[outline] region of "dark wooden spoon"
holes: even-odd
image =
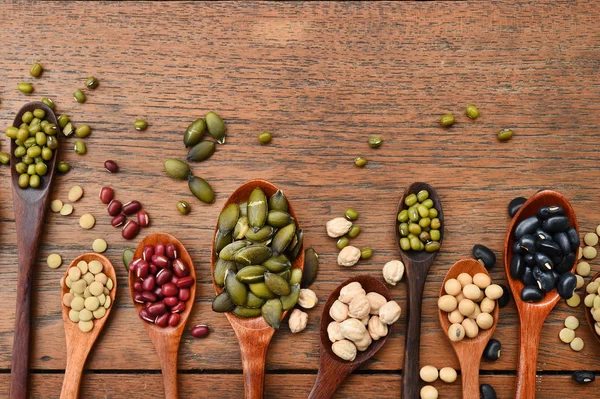
[[[67,277],[69,268],[76,266],[82,260],[89,262],[96,260],[101,262],[104,266],[103,273],[112,280],[114,285],[109,295],[111,300],[112,305],[107,309],[104,317],[100,319],[93,319],[94,328],[88,332],[82,332],[79,328],[77,323],[72,322],[69,318],[69,308],[63,305],[62,308],[62,317],[65,331],[67,355],[67,363],[61,392],[60,399],[77,399],[79,395],[80,383],[85,363],[90,351],[108,319],[110,313],[114,306],[117,288],[117,282],[116,273],[113,266],[109,260],[102,255],[95,253],[88,253],[75,258],[65,273],[64,277]],[[70,291],[63,279],[62,294],[61,298]]]
[[[180,323],[175,327],[168,326],[163,328],[143,320],[141,320],[155,348],[160,360],[165,396],[166,399],[178,399],[177,366],[178,351],[182,334],[194,303],[197,283],[195,270],[192,259],[182,243],[170,234],[160,233],[149,235],[142,240],[138,246],[134,254],[134,259],[142,257],[143,250],[144,246],[149,245],[153,246],[159,243],[167,244],[171,243],[175,245],[177,249],[179,257],[186,262],[190,269],[190,276],[194,278],[195,282],[190,288],[190,297],[186,302],[186,307],[184,311],[180,313]],[[133,286],[137,278],[133,273],[129,272],[129,288],[131,297],[137,314],[143,308],[143,304],[137,303],[134,299],[135,292]]]
[[[9,399],[25,399],[27,395],[28,367],[29,354],[31,301],[33,282],[33,268],[36,257],[37,246],[50,196],[56,161],[58,154],[58,149],[54,151],[52,159],[47,162],[48,173],[41,177],[41,185],[37,188],[21,189],[18,185],[19,174],[14,170],[18,161],[14,154],[16,147],[15,141],[11,140],[10,162],[13,191],[13,205],[15,217],[17,237],[19,266],[16,298],[15,327],[12,354],[11,375],[9,393]],[[30,102],[23,106],[17,114],[13,123],[13,127],[20,127],[24,113],[39,108],[44,110],[46,114],[45,119],[58,126],[58,122],[52,109],[40,102]]]
[[[534,303],[524,302],[519,294],[525,285],[518,279],[511,278],[510,266],[513,255],[514,229],[523,219],[535,215],[540,207],[555,205],[562,206],[571,223],[571,227],[575,228],[579,235],[579,231],[575,213],[568,200],[560,193],[550,190],[541,190],[527,200],[513,218],[507,231],[504,248],[504,259],[505,273],[518,311],[520,322],[520,345],[515,398],[520,399],[535,399],[536,372],[538,349],[541,337],[541,331],[545,320],[560,298],[556,290],[547,293],[541,302]],[[575,267],[575,261],[571,272]]]
[[[599,343],[600,341],[600,336],[596,331],[595,326],[596,322],[593,317],[591,313],[591,309],[586,307],[585,308],[585,313],[586,319],[591,329],[592,333],[592,334],[596,339]],[[591,282],[595,281],[600,278],[600,272],[599,272],[592,278]]]
[[[402,398],[419,398],[419,368],[421,311],[423,292],[428,271],[439,251],[429,253],[425,251],[418,252],[414,251],[403,251],[399,244],[401,236],[398,229],[399,223],[396,218],[395,231],[396,243],[400,251],[402,260],[405,264],[408,287],[408,296],[407,316],[408,320],[404,358]],[[444,232],[444,222],[442,204],[436,191],[428,183],[417,182],[410,185],[405,191],[399,202],[396,215],[405,208],[404,199],[411,194],[416,194],[421,190],[428,190],[429,198],[433,200],[434,206],[438,211],[438,217],[441,223],[440,234],[441,232],[440,244],[442,243]]]
[[[388,301],[392,299],[388,289],[381,281],[369,276],[363,275],[346,280],[335,289],[330,295],[324,307],[320,323],[320,362],[318,374],[312,390],[308,399],[327,399],[332,397],[339,386],[348,375],[378,352],[379,349],[384,345],[391,333],[392,325],[388,326],[388,334],[376,341],[372,342],[366,351],[358,352],[354,361],[345,361],[334,354],[331,348],[332,344],[328,337],[327,327],[333,320],[329,314],[330,309],[333,304],[338,298],[342,288],[352,282],[359,282],[366,292],[376,292],[384,296]]]
[[[259,399],[263,397],[264,383],[264,373],[267,350],[275,330],[267,324],[263,317],[247,318],[240,318],[227,311],[225,315],[229,321],[239,341],[244,378],[245,394],[245,399]],[[245,183],[232,193],[224,205],[223,209],[232,203],[241,203],[247,201],[251,193],[256,188],[260,186],[268,198],[276,193],[278,188],[268,181],[257,179]],[[211,251],[211,274],[213,278],[213,284],[216,295],[224,290],[214,282],[214,270],[217,260],[217,255],[214,248],[214,235]],[[298,256],[292,263],[292,268],[304,268],[304,252],[302,247]],[[288,197],[288,212],[300,227],[298,219]],[[285,318],[288,311],[284,311],[282,318]],[[214,233],[216,235],[217,229],[216,225]]]
[[[496,305],[492,313],[494,321],[492,327],[486,330],[479,329],[479,333],[476,337],[472,338],[465,337],[463,340],[456,342],[449,340],[455,352],[460,364],[462,383],[462,398],[467,399],[477,398],[480,394],[479,371],[482,354],[487,344],[492,337],[498,323],[499,311],[499,307],[496,300]],[[467,273],[472,276],[478,273],[483,273],[489,276],[489,273],[481,263],[473,259],[463,259],[454,264],[448,272],[442,284],[440,292],[440,296],[445,295],[444,286],[448,279],[455,278],[462,273]],[[448,318],[448,313],[439,309],[439,318],[441,327],[446,336],[451,324]]]

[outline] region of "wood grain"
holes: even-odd
[[[189,325],[208,323],[213,333],[201,341],[184,332],[179,356],[183,393],[206,392],[218,397],[241,397],[243,385],[238,344],[225,317],[210,311],[211,284],[209,255],[214,224],[224,201],[242,182],[261,177],[277,185],[291,198],[305,233],[305,244],[320,253],[321,270],[313,288],[322,302],[309,312],[309,325],[303,333],[294,336],[284,327],[273,337],[267,357],[266,396],[300,398],[309,394],[318,365],[318,326],[323,304],[330,292],[345,279],[366,273],[379,277],[384,263],[399,257],[394,238],[395,204],[412,181],[425,181],[435,187],[445,207],[444,245],[427,277],[422,308],[420,364],[458,367],[458,363],[438,324],[436,298],[446,272],[457,260],[469,256],[473,244],[482,243],[497,253],[498,265],[490,271],[494,281],[505,284],[502,250],[508,221],[506,206],[514,196],[532,196],[540,188],[552,188],[564,194],[575,208],[582,233],[592,231],[600,222],[597,183],[600,176],[600,139],[599,2],[531,1],[518,2],[228,3],[43,3],[0,2],[0,121],[7,127],[22,104],[48,95],[77,125],[88,123],[94,131],[86,140],[88,155],[80,156],[72,152],[72,139],[61,141],[61,157],[74,167],[67,175],[57,175],[52,197],[65,201],[70,187],[79,184],[86,190],[71,216],[47,215],[34,268],[31,355],[33,397],[58,397],[66,362],[58,283],[64,269],[50,270],[44,263],[49,253],[61,253],[66,264],[91,248],[92,240],[101,236],[110,243],[106,255],[115,266],[120,286],[125,287],[128,273],[120,265],[122,249],[139,243],[125,241],[113,226],[97,197],[101,185],[111,185],[121,201],[139,199],[150,214],[152,225],[140,234],[163,232],[174,234],[189,250],[197,272],[197,294]],[[124,288],[117,293],[116,308],[88,359],[82,394],[87,398],[161,397],[160,364]],[[566,397],[591,398],[592,386],[579,387],[567,377],[573,368],[597,370],[600,347],[587,327],[576,330],[587,346],[577,354],[557,339],[565,317],[571,313],[584,322],[584,308],[570,309],[561,300],[543,326],[537,368],[537,398]],[[188,124],[212,109],[228,124],[228,139],[207,162],[193,166],[194,173],[207,179],[216,191],[216,204],[204,205],[191,196],[185,182],[172,181],[162,172],[165,158],[186,156],[181,137]],[[10,369],[17,285],[17,244],[8,167],[0,167],[0,299],[8,310],[0,313],[0,368],[4,374]],[[384,347],[341,386],[338,397],[399,397],[406,321],[403,315]],[[494,337],[503,342],[502,358],[496,362],[482,361],[482,371],[509,374],[480,377],[494,386],[501,397],[513,396],[518,349],[518,316],[513,302],[503,310]],[[362,231],[352,244],[374,249],[374,256],[351,269],[337,267],[335,241],[325,236],[325,222],[351,206],[359,212]],[[71,95],[92,74],[101,81],[84,105],[75,102]],[[93,213],[98,222],[92,231],[80,230],[77,219],[84,213]],[[406,309],[406,283],[391,287],[391,295]],[[455,114],[458,122],[449,129],[440,128],[438,118],[447,111]],[[507,126],[516,132],[511,142],[498,143],[494,133]],[[463,115],[468,103],[477,104],[482,115],[473,122]],[[29,97],[15,90],[19,81],[33,82],[36,92]],[[192,214],[182,217],[174,207],[179,198],[192,204]],[[101,165],[109,158],[118,162],[122,172],[110,176]],[[45,65],[42,77],[34,80],[27,72],[35,60]],[[261,147],[256,136],[265,129],[273,133],[273,143]],[[366,142],[373,133],[385,139],[380,149],[370,149]],[[149,120],[148,131],[135,132],[132,122],[139,117]],[[364,169],[355,168],[352,160],[361,154],[370,161]],[[458,383],[444,388],[450,397],[459,397]],[[2,396],[6,396],[8,377],[0,373]],[[0,151],[8,151],[8,139],[2,138]],[[594,273],[600,270],[597,260],[592,262]]]

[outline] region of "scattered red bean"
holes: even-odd
[[[122,214],[120,214],[113,217],[113,219],[111,221],[111,225],[114,227],[118,227],[122,226],[125,222],[126,220],[126,216]]]
[[[147,212],[143,210],[141,210],[137,213],[137,217],[138,223],[140,226],[141,227],[146,227],[148,226],[150,221],[149,216]]]
[[[107,160],[106,162],[105,160],[104,166],[108,172],[113,173],[117,173],[119,169],[119,168],[116,162],[112,160]]]
[[[102,187],[100,192],[99,197],[102,203],[107,204],[109,204],[114,197],[114,191],[112,188],[108,187]]]
[[[116,216],[121,212],[122,206],[121,202],[115,199],[114,199],[109,202],[109,203],[107,207],[107,211],[110,216]]]
[[[122,237],[129,240],[135,238],[139,232],[140,228],[138,224],[134,221],[130,220],[125,225],[122,230]]]
[[[136,200],[127,203],[122,206],[122,212],[126,215],[132,215],[138,212],[142,209],[142,206],[140,202]]]
[[[209,335],[210,331],[209,327],[205,325],[198,325],[194,327],[193,327],[191,331],[191,335],[196,338],[204,338]]]

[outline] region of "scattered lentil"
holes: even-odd
[[[93,215],[89,214],[85,214],[80,217],[80,227],[87,230],[92,228],[93,227],[95,223],[95,219]]]
[[[68,200],[72,202],[77,202],[83,195],[83,190],[81,186],[73,186],[70,190],[68,194]]]
[[[62,257],[58,254],[50,254],[47,259],[47,263],[48,265],[51,269],[55,269],[61,266],[62,262]]]
[[[594,246],[598,244],[599,238],[597,234],[592,232],[590,233],[585,234],[584,239],[584,243],[589,246]]]
[[[568,316],[565,320],[564,325],[565,323],[565,327],[572,330],[576,330],[579,326],[579,320],[574,316]]]
[[[62,216],[66,216],[70,215],[73,211],[73,206],[70,204],[64,204],[60,211],[60,213]]]
[[[595,247],[589,246],[587,246],[583,248],[583,257],[590,260],[594,259],[597,255],[597,251]]]
[[[570,343],[570,345],[571,349],[577,352],[581,351],[584,347],[584,341],[579,337],[575,337]]]
[[[63,206],[63,202],[61,200],[57,199],[56,199],[51,202],[51,211],[55,213],[59,213]]]
[[[107,248],[107,244],[105,240],[101,238],[98,238],[94,240],[92,246],[93,251],[97,253],[101,253],[105,252]]]

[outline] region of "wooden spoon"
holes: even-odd
[[[585,308],[585,313],[586,319],[592,331],[592,335],[595,337],[598,342],[600,342],[600,336],[596,331],[595,326],[596,322],[593,317],[591,313],[591,309],[586,307]],[[600,279],[600,272],[599,272],[592,278],[591,282],[596,281],[594,280]]]
[[[225,315],[229,321],[239,341],[244,378],[245,399],[258,399],[263,397],[264,381],[264,373],[267,350],[275,330],[267,324],[263,317],[247,318],[240,318],[227,311]],[[265,180],[256,179],[247,182],[233,192],[224,205],[223,209],[232,203],[241,203],[247,201],[251,193],[256,188],[260,186],[268,198],[276,193],[279,188]],[[304,252],[302,247],[298,256],[292,263],[292,268],[304,268]],[[213,238],[211,264],[212,273],[217,262],[217,255],[215,251]],[[288,197],[288,212],[294,219],[299,227],[299,222]],[[213,277],[213,284],[216,294],[222,293],[223,288],[214,283],[214,272]],[[287,312],[286,310],[281,318],[285,318]],[[216,236],[217,227],[214,232]]]
[[[478,335],[474,338],[465,338],[458,342],[449,340],[455,352],[460,364],[462,380],[462,398],[467,399],[478,398],[480,394],[479,387],[479,370],[482,354],[487,344],[492,337],[498,323],[499,311],[499,307],[496,300],[496,305],[492,313],[494,321],[492,327],[486,330],[480,329]],[[444,284],[450,279],[455,278],[462,273],[467,273],[472,276],[478,273],[484,273],[489,276],[488,272],[482,264],[473,259],[463,259],[454,264],[448,272],[442,284],[440,292],[440,296],[445,295]],[[447,332],[451,325],[446,312],[439,310],[439,318],[441,327],[447,337]]]
[[[400,236],[398,228],[400,223],[396,220],[395,229],[396,244],[399,248],[402,260],[405,264],[408,287],[408,320],[404,358],[402,398],[419,398],[419,368],[421,311],[423,292],[427,274],[436,256],[439,251],[429,253],[425,251],[418,252],[414,251],[403,251],[399,244]],[[434,206],[438,211],[438,218],[441,222],[440,234],[441,232],[440,244],[442,243],[444,232],[444,220],[441,202],[437,193],[428,183],[417,182],[412,184],[407,188],[399,202],[396,215],[405,207],[404,200],[410,194],[416,194],[421,190],[428,190],[429,198],[433,200]]]
[[[50,189],[53,180],[56,160],[58,156],[58,149],[54,151],[53,158],[47,162],[48,172],[45,176],[41,177],[41,185],[37,188],[21,189],[18,185],[19,174],[15,171],[15,165],[19,162],[13,153],[16,148],[15,140],[11,140],[10,162],[13,191],[13,203],[16,225],[19,267],[16,298],[15,325],[12,353],[11,375],[9,393],[9,399],[25,399],[27,395],[28,367],[29,353],[31,300],[33,283],[33,267],[36,257],[37,245],[42,228],[49,199]],[[24,113],[39,108],[44,110],[46,114],[45,119],[58,126],[58,122],[54,113],[48,106],[40,102],[30,102],[23,106],[17,114],[13,123],[13,127],[20,127]]]
[[[376,292],[382,295],[389,301],[391,298],[389,291],[383,283],[372,277],[365,275],[347,279],[335,289],[330,295],[324,307],[320,323],[320,362],[318,374],[312,390],[308,399],[324,399],[331,398],[339,386],[349,374],[373,356],[385,343],[391,334],[392,326],[388,326],[388,334],[376,341],[373,341],[366,351],[358,352],[354,361],[345,361],[334,354],[331,348],[332,344],[328,337],[327,327],[333,320],[329,314],[330,309],[334,302],[338,299],[341,289],[348,284],[356,281],[360,283],[366,292]]]
[[[76,399],[79,395],[80,383],[85,363],[88,355],[98,336],[102,330],[114,306],[117,288],[117,280],[114,268],[110,261],[102,255],[95,253],[87,253],[78,257],[70,264],[69,268],[75,267],[81,261],[90,262],[96,260],[101,262],[104,267],[103,273],[112,280],[114,285],[109,295],[110,295],[112,305],[107,309],[104,317],[100,319],[93,319],[94,328],[88,332],[82,332],[79,328],[77,323],[72,322],[69,318],[69,308],[63,305],[62,308],[62,315],[65,332],[67,353],[67,364],[60,397],[62,399]],[[62,291],[62,296],[69,293],[69,289],[66,285],[63,278]],[[68,268],[65,272],[64,278],[68,277]]]
[[[538,349],[541,337],[541,331],[545,320],[560,298],[556,290],[547,293],[542,301],[535,303],[522,302],[520,294],[524,284],[518,279],[511,278],[510,267],[513,254],[512,249],[514,241],[514,230],[517,224],[526,218],[535,215],[540,207],[554,205],[563,206],[565,213],[569,218],[572,226],[579,232],[577,221],[575,213],[567,199],[559,193],[551,190],[541,190],[534,195],[524,204],[513,218],[509,226],[505,239],[504,254],[505,272],[518,312],[521,326],[520,333],[520,346],[517,376],[516,399],[535,399],[536,371]],[[574,263],[571,271],[576,267]]]
[[[190,270],[190,275],[196,282],[190,288],[190,297],[186,303],[186,307],[184,311],[180,313],[180,323],[175,327],[168,326],[163,328],[149,322],[142,320],[144,326],[155,348],[160,360],[165,394],[165,399],[178,399],[177,372],[177,365],[178,351],[182,334],[194,303],[197,283],[195,269],[191,257],[181,242],[171,235],[163,233],[150,234],[141,241],[134,254],[134,259],[142,257],[143,249],[146,245],[156,245],[157,243],[172,244],[176,246],[179,258],[186,262]],[[134,283],[138,280],[134,273],[129,272],[129,288],[131,297],[137,314],[143,308],[143,304],[137,303],[134,299]]]

